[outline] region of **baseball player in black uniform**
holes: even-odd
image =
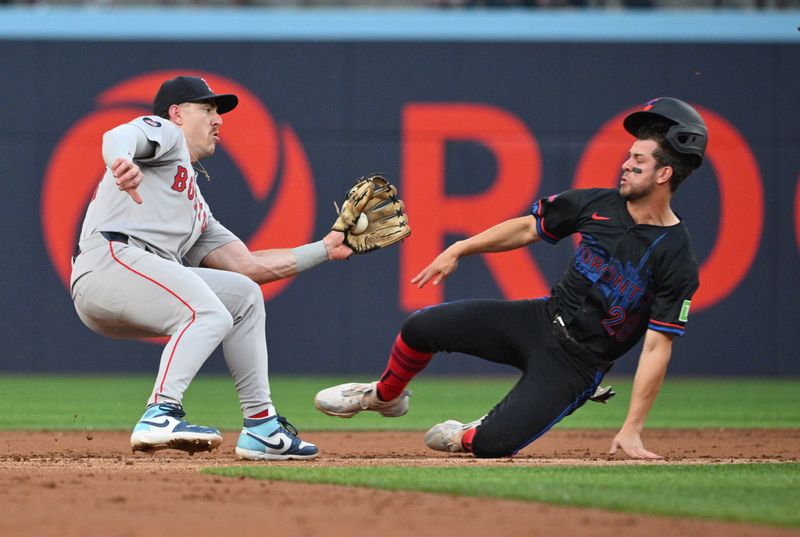
[[[315,400],[316,408],[330,415],[349,417],[362,410],[373,410],[390,417],[405,415],[410,401],[406,385],[437,352],[461,352],[519,368],[523,375],[507,395],[484,417],[466,424],[450,419],[426,432],[426,445],[436,450],[473,453],[478,457],[511,457],[596,395],[601,381],[616,360],[644,337],[627,418],[612,442],[610,455],[620,449],[633,458],[659,458],[644,447],[641,437],[645,419],[659,391],[671,356],[673,336],[683,336],[692,296],[698,287],[698,269],[686,227],[670,207],[671,196],[682,181],[701,164],[708,138],[706,124],[694,108],[680,100],[666,97],[655,99],[624,119],[625,129],[636,137],[623,165],[619,189],[572,190],[536,201],[531,215],[508,220],[470,238],[451,245],[411,281],[420,287],[430,282],[437,286],[456,269],[459,259],[466,255],[512,250],[542,240],[552,243],[579,232],[581,240],[564,277],[552,289],[551,296],[533,300],[466,300],[447,303],[417,311],[406,320],[394,343],[386,370],[379,380],[368,384],[349,383],[319,391]]]

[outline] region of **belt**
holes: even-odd
[[[129,236],[125,234],[117,232],[109,232],[101,231],[100,234],[104,237],[110,242],[121,242],[127,244],[129,240]]]
[[[79,242],[74,253],[73,260],[82,253],[105,244],[105,241],[112,242],[120,242],[126,244],[129,242],[129,236],[125,234],[117,232],[107,232],[103,231],[98,234],[93,234],[88,238]]]
[[[603,371],[607,371],[612,367],[612,362],[603,359],[587,349],[585,345],[581,343],[573,337],[568,330],[560,314],[555,312],[553,319],[552,326],[552,332],[555,338],[557,339],[564,349]]]

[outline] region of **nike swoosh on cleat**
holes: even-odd
[[[258,436],[248,432],[247,435],[261,443],[267,447],[279,451],[285,449],[286,443],[283,438],[279,439],[278,443],[276,444],[271,443],[267,440]]]
[[[599,216],[597,212],[594,212],[591,216],[592,220],[610,220],[610,217]]]
[[[155,427],[159,427],[161,428],[166,427],[169,425],[169,421],[165,420],[164,422],[160,423],[149,421],[142,420],[139,422],[145,424],[150,425]]]

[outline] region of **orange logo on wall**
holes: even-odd
[[[151,114],[152,98],[164,80],[180,75],[202,76],[221,93],[236,93],[240,103],[234,112],[224,115],[223,136],[220,145],[239,170],[255,200],[263,200],[277,188],[270,211],[246,242],[251,250],[296,246],[310,241],[314,231],[316,201],[312,174],[308,160],[296,134],[288,124],[276,125],[268,110],[252,92],[233,81],[212,73],[185,71],[158,71],[131,78],[97,96],[95,111],[76,122],[59,141],[47,166],[43,186],[41,212],[43,235],[48,254],[62,282],[68,287],[73,252],[86,205],[105,171],[101,150],[103,133],[138,116]],[[266,300],[275,297],[290,281],[281,280],[261,287]],[[281,177],[277,179],[278,165],[282,158]],[[282,243],[275,242],[274,237],[281,237]]]
[[[503,220],[524,214],[532,204],[540,183],[541,159],[539,148],[535,138],[522,121],[508,112],[492,105],[467,103],[408,103],[403,110],[403,154],[404,200],[409,213],[425,215],[412,223],[416,226],[412,241],[404,241],[401,250],[400,306],[408,311],[444,301],[443,288],[429,285],[421,289],[405,284],[444,249],[447,234],[473,235]],[[445,151],[448,140],[479,142],[491,150],[497,160],[497,173],[489,190],[473,195],[451,196],[446,193]],[[506,298],[514,299],[546,294],[549,286],[534,259],[530,249],[523,248],[496,254],[483,256],[500,290]]]
[[[542,162],[536,137],[520,120],[506,111],[492,105],[461,103],[408,103],[403,110],[403,132],[404,199],[409,214],[423,214],[426,218],[415,220],[414,239],[401,245],[401,281],[407,282],[443,249],[447,234],[472,235],[505,219],[528,214],[538,194]],[[746,140],[726,119],[706,108],[698,107],[708,126],[710,142],[705,156],[716,175],[720,199],[720,219],[715,245],[700,267],[700,287],[693,300],[693,312],[707,309],[733,293],[751,269],[759,248],[764,220],[764,196],[759,168]],[[618,188],[622,156],[627,153],[632,139],[623,127],[623,118],[639,108],[632,108],[612,117],[588,143],[580,159],[571,188]],[[465,196],[446,195],[446,142],[467,140],[481,143],[494,154],[497,164],[497,173],[490,188],[484,192]],[[519,299],[549,294],[550,287],[538,267],[530,249],[524,248],[483,257],[504,299]],[[408,312],[445,300],[443,286],[418,288],[400,283],[400,306]],[[746,208],[747,220],[743,222],[741,215]],[[800,207],[800,184],[796,193]],[[799,216],[796,224],[800,238]]]

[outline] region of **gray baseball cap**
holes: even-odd
[[[162,117],[169,110],[170,105],[188,102],[196,102],[213,101],[217,106],[217,113],[223,114],[234,109],[238,103],[238,97],[233,94],[215,94],[203,78],[190,76],[178,76],[163,83],[159,89],[153,101],[153,113]]]

